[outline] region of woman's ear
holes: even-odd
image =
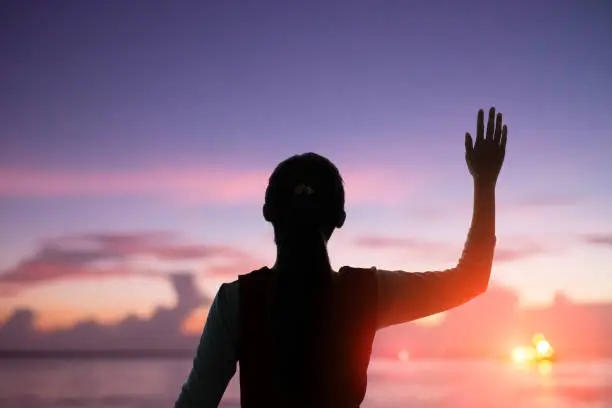
[[[266,221],[272,223],[273,218],[272,209],[266,204],[264,204],[262,210],[264,218]]]
[[[340,228],[343,226],[346,219],[346,213],[343,209],[339,215],[338,220],[336,227],[337,228],[339,229]]]

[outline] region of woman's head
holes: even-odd
[[[325,239],[329,239],[334,229],[342,227],[345,219],[344,203],[345,199],[343,181],[337,168],[329,159],[314,153],[307,153],[293,156],[285,160],[278,165],[270,177],[266,193],[263,211],[265,219],[273,224],[277,243],[282,236],[311,232],[322,233]]]

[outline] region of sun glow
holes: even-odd
[[[537,334],[532,337],[532,345],[515,347],[512,351],[511,355],[512,361],[518,364],[546,361],[550,362],[554,356],[554,350],[546,338],[541,334]]]
[[[529,362],[534,360],[536,355],[533,349],[529,347],[515,347],[512,352],[512,360],[516,363],[522,364],[523,363]]]
[[[208,312],[208,308],[202,307],[198,308],[191,312],[181,324],[181,333],[185,335],[196,335],[201,333],[203,329],[206,319]]]

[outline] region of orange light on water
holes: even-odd
[[[404,349],[402,349],[398,354],[398,358],[400,361],[404,361],[408,360],[409,357],[409,353]]]
[[[538,362],[538,371],[542,376],[547,377],[551,375],[552,373],[552,363],[549,361],[545,361]]]

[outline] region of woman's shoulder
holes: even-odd
[[[363,267],[355,267],[346,265],[346,266],[341,267],[336,275],[336,279],[339,281],[343,281],[349,283],[353,283],[349,285],[351,286],[355,285],[360,286],[372,286],[370,285],[376,286],[377,274],[378,271],[376,267],[371,267],[367,268]]]
[[[372,266],[368,268],[364,267],[357,267],[346,265],[341,267],[338,271],[339,276],[340,275],[355,275],[359,274],[364,275],[376,275],[377,271],[377,268]]]

